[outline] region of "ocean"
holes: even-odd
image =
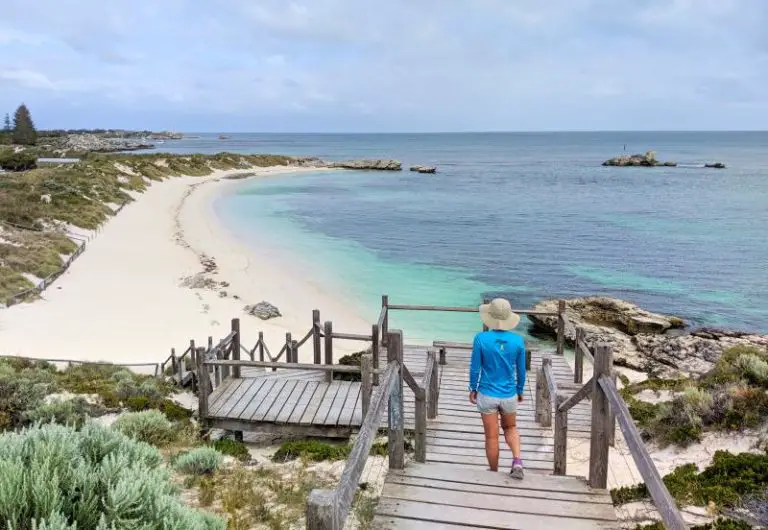
[[[211,153],[222,151],[318,156],[329,159],[364,158],[396,158],[405,164],[438,165],[438,173],[331,171],[247,181],[216,203],[217,214],[234,234],[255,247],[267,244],[345,295],[372,322],[377,317],[383,292],[395,303],[438,305],[476,305],[485,297],[505,296],[518,308],[528,308],[541,299],[597,295],[617,296],[653,311],[679,315],[693,326],[714,326],[768,333],[768,132],[603,132],[593,133],[361,134],[232,134],[223,141],[214,133],[158,145],[162,151]],[[404,313],[393,314],[391,326],[403,328],[407,338],[465,340],[478,328],[477,315]],[[677,168],[602,168],[601,161],[622,153],[626,154],[654,150],[660,160],[678,162]],[[723,161],[728,169],[705,169],[700,165]]]

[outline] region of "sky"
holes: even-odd
[[[155,130],[253,132],[372,132],[621,130],[768,130],[768,0],[133,0],[129,2],[93,0],[2,0],[0,7],[0,112],[12,112],[21,101],[27,104],[39,128],[101,127]]]

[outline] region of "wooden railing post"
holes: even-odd
[[[429,388],[425,389],[428,393],[427,412],[427,417],[430,419],[435,419],[438,414],[439,392],[439,368],[435,351],[430,349],[428,352],[429,366],[431,366],[432,372]]]
[[[176,376],[178,372],[178,364],[176,355],[175,350],[175,348],[171,348],[171,355],[172,377]]]
[[[532,353],[530,349],[526,346],[525,352],[526,358],[526,372],[530,372],[532,364]]]
[[[575,352],[575,357],[574,378],[574,382],[579,384],[583,383],[584,353],[580,345],[584,338],[585,333],[583,328],[579,326],[576,329]]]
[[[552,423],[551,397],[550,396],[549,386],[546,381],[544,366],[551,364],[551,358],[547,355],[542,358],[542,364],[537,374],[536,385],[535,419],[542,427],[551,427]]]
[[[608,422],[608,430],[607,434],[609,446],[614,447],[615,445],[616,423],[616,412],[613,407],[610,407],[609,417]],[[615,386],[617,386],[617,372],[614,368],[612,371],[611,377]]]
[[[609,448],[608,439],[608,428],[610,408],[608,399],[599,383],[600,377],[604,375],[610,377],[613,363],[613,354],[611,348],[606,343],[600,343],[595,346],[594,353],[594,368],[592,398],[592,415],[589,472],[589,485],[594,488],[606,489],[607,483]]]
[[[442,346],[439,350],[439,364],[443,366],[447,364],[446,352],[446,348]]]
[[[209,377],[207,370],[207,366],[204,363],[204,355],[197,355],[197,374],[199,391],[198,392],[198,420],[203,428],[208,414]],[[190,343],[194,346],[194,340]]]
[[[373,365],[373,359],[371,354],[363,354],[361,357],[361,387],[362,409],[362,418],[365,418],[369,410],[372,393],[373,373],[372,375]]]
[[[285,363],[293,363],[292,340],[292,336],[290,332],[286,332],[285,350]]]
[[[490,301],[488,298],[484,298],[483,300],[483,304],[486,305],[490,303]],[[483,323],[482,329],[484,332],[489,330],[489,328],[484,324]]]
[[[421,389],[421,392],[415,395],[415,417],[414,426],[415,430],[414,457],[415,461],[423,463],[426,462],[426,439],[427,417],[425,389]]]
[[[195,377],[193,377],[192,384],[192,389],[193,393],[199,393],[199,374],[196,373],[198,368],[198,364],[196,348],[194,340],[190,340],[190,356],[192,368],[193,373],[195,373]]]
[[[264,360],[264,352],[265,354],[264,345],[264,337],[263,332],[259,332],[258,335],[258,345],[259,359],[262,363]]]
[[[567,444],[568,422],[568,414],[567,410],[559,410],[568,398],[559,392],[556,397],[555,425],[554,442],[554,475],[565,475],[567,466]]]
[[[378,370],[380,365],[379,360],[379,340],[380,342],[379,328],[377,324],[372,324],[372,346],[371,350],[372,354],[372,366],[374,370]],[[379,376],[378,372],[373,374],[373,385],[378,386],[379,382]]]
[[[564,300],[559,300],[558,303],[557,332],[557,355],[564,355],[565,337],[565,332],[566,304]]]
[[[312,490],[308,499],[306,517],[306,530],[341,530],[341,524],[336,501],[336,490]]]
[[[382,295],[382,308],[387,308],[380,331],[383,346],[388,346],[388,322],[389,318],[388,299],[388,295]]]
[[[314,364],[322,364],[321,337],[321,330],[320,311],[316,309],[312,311],[313,339],[313,344]]]
[[[397,379],[390,392],[389,399],[388,437],[389,469],[404,469],[404,420],[403,397],[403,375],[402,371],[403,361],[403,339],[401,330],[392,330],[387,333],[388,355],[388,362],[396,361],[398,366],[397,373]]]
[[[231,330],[234,334],[231,344],[231,353],[230,358],[234,361],[240,361],[241,344],[240,327],[240,322],[239,318],[233,318],[231,324]],[[241,373],[240,366],[233,366],[231,374],[233,378],[241,378]]]
[[[333,329],[331,321],[326,321],[324,327],[324,333],[325,365],[333,365]],[[328,372],[328,382],[331,382],[333,380],[333,376],[332,372]]]
[[[293,353],[293,362],[298,364],[299,360],[298,352],[299,350],[298,341],[294,340],[292,340],[291,345],[291,349]]]

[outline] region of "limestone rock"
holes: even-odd
[[[353,160],[332,162],[328,163],[328,167],[346,169],[367,170],[402,171],[402,165],[400,161],[388,159],[364,159],[362,160]]]
[[[720,162],[715,162],[717,163],[706,163],[705,166],[707,168],[711,168],[724,169],[726,168],[725,164]]]
[[[673,167],[677,165],[675,162],[661,162],[656,159],[655,152],[649,151],[644,154],[621,155],[605,161],[602,165],[605,166],[618,166],[622,167],[629,166],[652,167],[663,165],[664,166]]]
[[[155,148],[153,144],[139,140],[120,138],[107,137],[95,134],[72,134],[67,137],[62,147],[67,150],[97,152],[113,152],[149,149]]]
[[[410,171],[414,172],[425,173],[436,173],[437,169],[435,166],[414,165],[416,166],[410,166]]]
[[[264,301],[251,305],[247,305],[244,307],[244,311],[251,316],[255,316],[263,320],[266,320],[282,316],[278,308],[270,303],[265,301]]]

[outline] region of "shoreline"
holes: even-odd
[[[94,233],[86,252],[35,302],[15,305],[0,313],[0,354],[37,358],[52,357],[85,361],[105,361],[117,363],[163,362],[173,349],[184,351],[192,338],[199,345],[205,345],[209,335],[216,341],[228,334],[231,318],[240,317],[245,347],[255,344],[261,330],[271,351],[279,352],[288,331],[298,340],[310,329],[312,308],[321,310],[321,320],[332,320],[337,330],[353,333],[370,332],[370,324],[359,317],[351,307],[329,296],[320,287],[295,276],[278,263],[262,259],[228,233],[213,211],[213,200],[237,180],[226,180],[226,176],[246,174],[251,178],[318,170],[314,168],[276,166],[243,170],[220,170],[203,177],[179,176],[154,183],[143,193],[133,195],[136,199]],[[194,289],[181,285],[182,280],[202,273],[201,254],[216,259],[215,280],[228,282],[227,296],[221,298],[218,290]],[[243,307],[264,300],[276,305],[284,316],[266,321],[245,314]],[[362,344],[338,343],[335,358],[362,349]],[[311,358],[311,347],[300,350],[300,362]]]

